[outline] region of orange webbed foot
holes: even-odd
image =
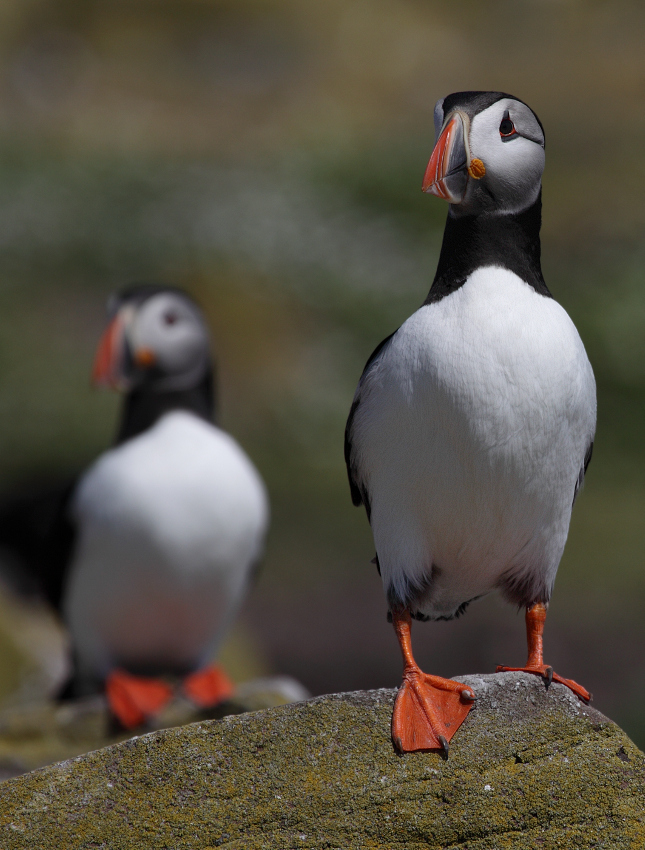
[[[553,680],[571,689],[581,700],[588,703],[591,699],[591,694],[583,687],[572,680],[566,679],[554,673],[552,667],[543,662],[543,633],[547,612],[547,603],[539,602],[527,607],[525,616],[527,637],[528,653],[527,664],[523,667],[498,666],[496,672],[525,672],[541,676],[546,681],[547,689]]]
[[[409,752],[418,750],[441,749],[447,754],[449,742],[468,714],[476,698],[472,689],[461,683],[424,673],[417,667],[406,669],[404,679],[397,695],[392,720],[392,736],[395,746],[402,752]]]
[[[172,688],[163,680],[133,676],[125,671],[117,669],[112,671],[108,676],[105,683],[106,696],[111,711],[124,729],[133,729],[143,724],[146,720],[159,712],[168,702],[172,696]]]
[[[212,707],[230,698],[234,692],[233,684],[223,669],[217,665],[212,665],[195,672],[186,677],[183,682],[183,691],[189,699],[201,708],[207,708]]]
[[[544,664],[537,664],[524,667],[517,667],[497,666],[496,672],[526,672],[541,676],[545,680],[548,688],[552,681],[560,683],[564,685],[574,692],[581,700],[587,703],[591,700],[592,696],[585,688],[574,681],[562,677],[553,671],[551,666]]]

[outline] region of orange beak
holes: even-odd
[[[124,324],[122,315],[118,312],[106,329],[99,343],[94,362],[92,374],[92,382],[96,385],[106,385],[118,389],[121,382],[121,368],[123,356],[123,338]]]
[[[462,199],[466,189],[469,161],[468,138],[468,119],[460,112],[455,112],[449,118],[437,140],[423,178],[422,192],[430,193],[451,203],[459,203]]]

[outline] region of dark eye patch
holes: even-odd
[[[163,314],[163,320],[166,325],[174,325],[178,320],[177,314],[171,311],[169,311]]]

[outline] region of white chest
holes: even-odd
[[[249,573],[261,552],[268,514],[265,490],[253,465],[231,437],[185,412],[170,413],[146,433],[103,455],[81,480],[72,509],[78,528],[78,539],[64,606],[77,652],[89,667],[108,667],[113,659],[163,667],[164,660],[179,667],[194,665],[229,620],[241,598]]]
[[[384,580],[405,589],[406,582],[422,586],[435,567],[435,595],[444,584],[445,609],[491,589],[507,569],[542,570],[552,583],[566,537],[575,482],[595,428],[595,387],[591,368],[576,330],[565,311],[553,300],[539,295],[512,273],[494,267],[476,271],[460,289],[437,303],[422,307],[401,327],[360,386],[353,438],[360,474],[371,496],[373,529]]]

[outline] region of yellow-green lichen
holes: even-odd
[[[553,686],[547,693],[539,679],[518,673],[465,678],[478,694],[478,704],[454,738],[447,762],[435,753],[396,754],[388,734],[394,692],[381,691],[324,697],[305,703],[154,733],[0,784],[0,847],[5,848],[78,848],[206,850],[213,848],[278,848],[414,850],[443,847],[464,850],[627,848],[645,848],[645,757],[614,724],[593,710],[581,706],[565,688]]]

